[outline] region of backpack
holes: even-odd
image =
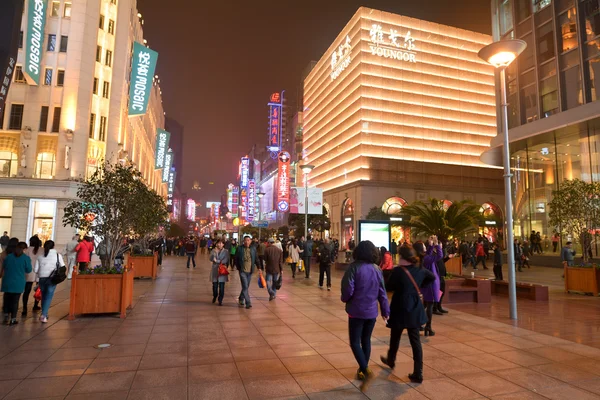
[[[61,266],[59,260],[59,256],[57,253],[57,257],[56,268],[52,273],[50,276],[50,279],[53,285],[57,285],[63,282],[67,278],[66,267],[65,265]]]
[[[330,249],[326,246],[323,246],[322,250],[320,254],[320,263],[325,264],[329,264],[331,261],[331,253]]]
[[[193,253],[195,251],[195,247],[194,243],[190,241],[191,242],[186,243],[185,248],[187,253]]]

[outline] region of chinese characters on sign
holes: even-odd
[[[247,217],[248,198],[247,193],[247,188],[241,188],[240,197],[240,202],[241,202],[240,206],[238,210],[242,219],[246,219]]]
[[[10,86],[17,58],[19,43],[21,20],[22,20],[24,3],[22,0],[2,0],[0,3],[0,24],[3,33],[0,38],[0,116],[3,115],[6,100]]]
[[[239,187],[235,185],[232,189],[232,200],[231,211],[233,219],[238,217],[239,209]]]
[[[397,30],[390,28],[388,33],[384,31],[381,25],[377,24],[373,24],[369,32],[371,42],[369,45],[372,55],[376,55],[382,57],[394,59],[407,62],[416,63],[416,51],[415,39],[412,37],[410,29],[404,36],[398,34]]]
[[[5,115],[2,113],[5,103],[6,99],[10,85],[13,72],[15,64],[15,58],[10,57],[4,76],[0,76],[1,81],[0,82],[0,115]]]
[[[289,152],[283,151],[278,154],[279,163],[278,164],[277,196],[277,209],[282,212],[287,212],[289,208],[290,188],[290,157]]]
[[[149,99],[155,71],[158,53],[149,49],[141,43],[134,42],[130,83],[129,106],[129,116],[137,116],[146,114]]]
[[[169,147],[169,149],[165,154],[165,158],[163,166],[164,166],[162,172],[162,182],[165,183],[169,181],[169,176],[173,161],[173,154],[171,149]]]
[[[168,207],[172,207],[173,203],[174,189],[175,184],[176,172],[174,171],[170,171],[169,173],[168,180],[168,184],[167,189],[168,187],[167,200],[167,205]]]
[[[164,130],[159,128],[157,131],[156,145],[155,158],[155,169],[162,169],[165,165],[166,155],[170,138],[170,133]]]
[[[282,105],[275,105],[271,104],[269,107],[270,111],[269,124],[270,122],[269,132],[270,130],[269,139],[269,143],[268,147],[272,150],[280,150],[280,137],[281,119],[281,115]]]
[[[248,206],[247,221],[251,222],[254,221],[256,212],[255,207],[256,209],[256,187],[254,178],[249,180],[248,189]]]
[[[350,64],[351,60],[351,48],[352,50],[351,41],[349,35],[347,35],[344,44],[340,45],[337,51],[334,51],[331,58],[331,75],[330,73],[331,80],[335,80]]]
[[[249,174],[249,169],[250,161],[248,157],[245,157],[241,159],[240,173],[241,180],[240,178],[240,183],[241,187],[246,188],[247,188],[248,184]]]

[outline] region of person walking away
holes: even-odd
[[[419,248],[415,248],[415,251],[422,256],[422,264],[423,268],[429,271],[434,275],[435,279],[434,283],[423,290],[423,297],[425,304],[427,318],[427,322],[424,331],[424,336],[434,336],[435,332],[432,328],[433,307],[435,303],[440,301],[440,282],[439,273],[437,269],[437,261],[443,258],[443,253],[442,246],[439,242],[437,236],[433,235],[427,240],[426,249],[423,249],[424,245],[420,242]]]
[[[4,324],[12,326],[18,324],[17,317],[20,296],[24,291],[26,284],[26,274],[32,272],[31,259],[23,253],[23,248],[26,247],[26,243],[17,241],[15,248],[11,249],[11,253],[6,255],[3,262],[1,290],[4,294],[3,302]],[[10,240],[7,246],[7,252],[11,245]]]
[[[553,251],[555,254],[557,251],[558,246],[560,238],[560,237],[558,233],[554,233],[552,237],[552,241]]]
[[[514,242],[515,265],[519,272],[522,272],[522,262],[523,250],[521,245],[517,238]]]
[[[230,254],[230,265],[229,265],[232,270],[235,268],[236,268],[235,260],[236,252],[238,247],[237,240],[235,239],[233,239],[231,243]]]
[[[467,266],[471,258],[468,243],[464,240],[462,240],[458,249],[458,251],[461,257],[462,266],[463,268],[467,268]]]
[[[29,246],[23,249],[25,254],[30,258],[30,262],[32,266],[34,266],[38,257],[41,253],[40,248],[42,244],[41,241],[37,235],[35,235],[30,238],[29,242]],[[32,271],[26,275],[26,284],[23,295],[22,302],[22,312],[21,316],[26,317],[28,313],[28,302],[33,286],[34,282],[36,282],[36,274]],[[35,310],[39,303],[35,300],[34,309]]]
[[[354,260],[344,274],[341,285],[341,301],[346,304],[345,309],[348,315],[348,327],[350,346],[359,367],[357,371],[357,379],[364,380],[361,390],[366,390],[370,381],[374,378],[374,374],[368,366],[371,353],[371,338],[379,312],[378,307],[379,303],[383,320],[388,321],[390,313],[388,300],[382,272],[377,265],[380,258],[380,252],[371,241],[361,241],[355,248],[352,255]],[[391,265],[391,254],[386,252],[390,259]]]
[[[269,301],[276,299],[276,284],[282,272],[283,266],[283,251],[276,246],[273,238],[268,238],[268,245],[264,252],[264,267],[266,274],[267,289],[269,294]]]
[[[218,297],[219,306],[222,306],[224,295],[225,284],[228,280],[228,275],[219,275],[219,269],[220,265],[224,265],[227,269],[230,254],[228,250],[224,249],[224,244],[222,240],[216,240],[215,247],[211,252],[209,259],[212,263],[211,275],[211,279],[213,290],[213,296],[212,303],[215,303]]]
[[[96,253],[100,259],[101,263],[101,265],[106,266],[107,266],[108,260],[108,254],[109,252],[108,247],[108,243],[107,239],[105,239],[100,242],[96,248]]]
[[[298,261],[300,260],[300,255],[303,251],[298,245],[296,241],[296,239],[292,239],[289,245],[288,246],[288,250],[289,258],[291,258],[291,262],[290,264],[293,278],[295,278]]]
[[[397,254],[398,246],[395,240],[392,240],[390,246],[390,251],[392,258],[393,263],[395,263]]]
[[[76,261],[77,255],[76,248],[79,243],[78,238],[79,240],[79,235],[74,235],[71,241],[66,244],[65,250],[65,254],[67,261],[67,279],[72,279],[72,272],[76,265]]]
[[[58,266],[65,266],[63,258],[54,248],[55,244],[52,240],[49,240],[44,243],[44,253],[38,257],[34,269],[38,279],[42,294],[42,310],[40,318],[40,322],[47,323],[49,310],[54,294],[57,285],[52,282],[51,274],[56,270]]]
[[[574,263],[576,252],[573,248],[572,243],[571,241],[568,241],[561,251],[561,262],[566,262],[568,267],[569,266],[574,266]]]
[[[308,236],[308,238],[306,242],[305,241],[305,246],[303,254],[305,273],[305,277],[306,279],[310,278],[310,274],[311,262],[313,251],[314,243],[311,236]]]
[[[260,242],[257,247],[257,254],[259,266],[260,269],[264,269],[264,253],[267,246],[266,241],[262,239],[258,239],[260,240]]]
[[[206,237],[202,236],[202,237],[200,240],[200,251],[201,255],[207,254],[206,253],[207,241]]]
[[[502,260],[502,254],[498,244],[494,242],[493,246],[494,256],[493,273],[494,271],[495,280],[503,281]]]
[[[196,244],[191,236],[186,242],[184,246],[187,257],[187,267],[189,270],[190,266],[190,260],[191,260],[193,264],[193,268],[196,268],[195,258],[196,252]],[[221,244],[223,244],[222,242],[221,240]],[[212,252],[211,255],[212,257]]]
[[[333,257],[334,251],[330,242],[329,238],[325,238],[324,242],[319,248],[319,288],[323,290],[324,277],[325,273],[327,276],[327,290],[330,291],[331,289],[331,265],[334,258]]]
[[[395,268],[387,284],[387,290],[393,292],[388,323],[387,327],[391,329],[390,346],[386,356],[381,356],[381,361],[392,369],[396,368],[395,363],[402,333],[406,329],[408,333],[413,355],[413,373],[408,375],[409,379],[413,382],[419,383],[423,382],[423,355],[419,332],[421,326],[427,322],[428,318],[420,298],[420,288],[427,288],[434,284],[436,277],[432,272],[422,267],[415,251],[410,244],[406,243],[399,248],[400,259],[399,266]]]
[[[436,263],[436,265],[439,277],[440,287],[440,296],[439,301],[434,304],[433,309],[433,313],[437,315],[442,315],[448,313],[448,311],[442,308],[442,303],[446,290],[445,277],[447,273],[445,262],[450,258],[446,254],[446,257],[440,258]]]
[[[249,292],[249,287],[255,267],[257,263],[257,258],[256,249],[250,245],[252,241],[250,237],[246,236],[243,241],[243,246],[239,247],[236,253],[236,261],[238,266],[240,277],[240,281],[242,287],[239,298],[239,306],[245,306],[247,310],[252,307]]]
[[[4,231],[3,235],[0,238],[0,245],[2,253],[4,251],[5,251],[8,245],[10,239],[7,231]]]
[[[527,266],[530,270],[529,260],[529,256],[533,255],[533,251],[530,245],[526,240],[523,245],[523,253],[521,257],[522,259],[522,267],[523,267]]]
[[[486,258],[485,251],[483,245],[483,241],[480,237],[476,245],[476,252],[475,254],[476,258],[476,262],[473,269],[475,270],[479,269],[477,267],[481,261],[481,263],[484,269],[488,269],[486,265]]]
[[[76,245],[75,251],[77,252],[76,261],[79,266],[79,270],[80,272],[84,271],[87,267],[91,260],[91,255],[94,250],[94,245],[91,237],[85,236],[83,240]]]

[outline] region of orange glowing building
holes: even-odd
[[[496,136],[496,108],[493,69],[477,58],[477,52],[492,41],[491,36],[363,7],[359,9],[322,57],[304,82],[304,125],[303,137],[304,161],[315,165],[308,184],[324,189],[324,197],[332,222],[331,236],[339,238],[343,247],[353,235],[358,220],[364,218],[372,207],[381,207],[388,214],[400,213],[402,205],[432,197],[452,201],[469,199],[481,204],[483,209],[501,214],[503,192],[502,173],[500,169],[482,163],[479,156],[490,147],[490,139]],[[403,231],[394,231],[395,240],[402,237]]]

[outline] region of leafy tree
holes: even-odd
[[[365,219],[369,220],[382,221],[388,221],[390,217],[389,215],[382,211],[381,207],[373,207],[371,208],[370,208],[365,218]]]
[[[108,265],[114,265],[114,259],[125,237],[144,237],[157,229],[160,224],[164,223],[168,215],[164,200],[154,191],[147,187],[140,172],[131,164],[123,165],[119,163],[113,164],[106,162],[87,180],[79,185],[77,192],[78,199],[67,204],[64,211],[63,226],[70,226],[98,237],[106,241],[108,255],[107,260]]]
[[[455,202],[446,209],[443,201],[436,199],[432,199],[427,203],[419,201],[403,207],[403,213],[412,217],[404,223],[410,227],[413,233],[418,236],[422,236],[437,235],[441,242],[445,245],[450,237],[459,237],[476,230],[477,223],[480,217],[479,206],[472,202],[466,201]]]
[[[286,225],[282,225],[284,226],[280,226],[277,230],[277,234],[280,235],[284,236],[282,237],[287,237],[289,236],[290,228]]]
[[[309,214],[308,217],[308,226],[313,230],[320,232],[330,229],[331,222],[326,208],[323,206],[322,215],[315,214],[317,215]],[[294,236],[299,239],[304,236],[305,228],[305,214],[291,214],[291,212],[288,216],[288,227],[294,230]]]
[[[581,242],[584,263],[588,262],[588,257],[591,250],[592,241],[590,231],[600,226],[600,183],[587,183],[579,179],[565,181],[560,184],[558,190],[553,190],[553,199],[548,204],[550,209],[549,214],[549,221],[551,225],[555,226],[558,232],[570,234]]]

